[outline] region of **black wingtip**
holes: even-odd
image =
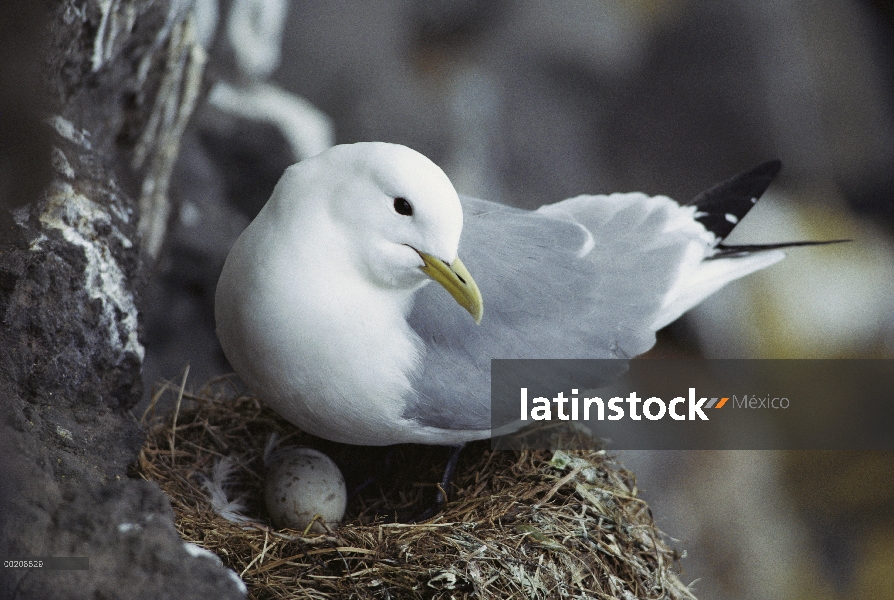
[[[748,255],[760,252],[795,247],[828,245],[851,242],[851,239],[840,239],[838,240],[812,241],[803,241],[761,244],[729,245],[720,244],[716,246],[714,254],[708,259],[727,258],[734,258]]]
[[[701,223],[720,240],[725,239],[750,210],[770,185],[782,167],[781,161],[773,159],[765,162],[745,172],[731,178],[698,195],[687,204],[697,206],[697,215],[695,219]]]

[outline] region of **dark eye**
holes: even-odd
[[[412,216],[413,212],[412,206],[406,199],[402,198],[395,198],[394,203],[394,208],[397,213],[404,216]]]

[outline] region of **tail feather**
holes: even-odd
[[[780,249],[799,246],[810,246],[839,243],[850,240],[805,241],[759,244],[726,245],[722,242],[751,209],[769,186],[781,168],[780,160],[771,160],[733,177],[700,194],[686,205],[697,208],[693,218],[714,236],[713,246],[705,248],[705,254],[698,263],[682,269],[677,279],[664,297],[661,309],[653,325],[656,330],[668,324],[685,312],[730,282],[767,267],[783,258]]]

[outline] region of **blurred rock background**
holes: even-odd
[[[170,502],[158,486],[127,475],[143,444],[144,430],[131,411],[142,397],[141,286],[144,261],[140,251],[163,240],[170,212],[167,192],[182,133],[201,92],[205,50],[196,39],[192,2],[177,0],[59,0],[44,2],[7,0],[0,11],[0,554],[2,558],[88,556],[88,570],[0,569],[0,598],[77,600],[89,598],[244,598],[246,588],[236,574],[184,542],[175,530]]]
[[[780,157],[785,168],[769,194],[735,232],[737,243],[852,237],[850,245],[792,250],[784,262],[727,288],[662,333],[653,356],[894,358],[894,11],[885,0],[776,1],[616,0],[379,0],[373,1],[201,0],[195,4],[198,26],[211,48],[204,98],[186,132],[171,184],[173,208],[145,297],[146,390],[157,380],[176,379],[187,361],[194,385],[228,370],[213,333],[213,288],[230,245],[262,205],[285,166],[335,143],[375,140],[402,143],[419,150],[444,167],[461,192],[532,209],[576,194],[639,190],[686,200],[722,179],[769,158]],[[888,453],[744,452],[629,452],[623,457],[635,472],[661,526],[690,551],[683,567],[703,598],[894,598],[894,458]]]

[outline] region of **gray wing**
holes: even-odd
[[[605,209],[606,215],[587,224],[590,232],[574,222],[476,199],[462,198],[465,223],[458,253],[479,285],[484,303],[484,317],[478,326],[441,286],[429,284],[418,292],[408,322],[425,343],[424,365],[414,382],[415,397],[410,398],[404,415],[425,425],[449,429],[490,430],[490,360],[496,358],[627,358],[643,353],[654,345],[655,335],[650,327],[675,274],[674,266],[681,261],[683,249],[642,242],[657,239],[665,222],[660,216],[633,205],[619,211]],[[596,202],[593,211],[605,205]]]

